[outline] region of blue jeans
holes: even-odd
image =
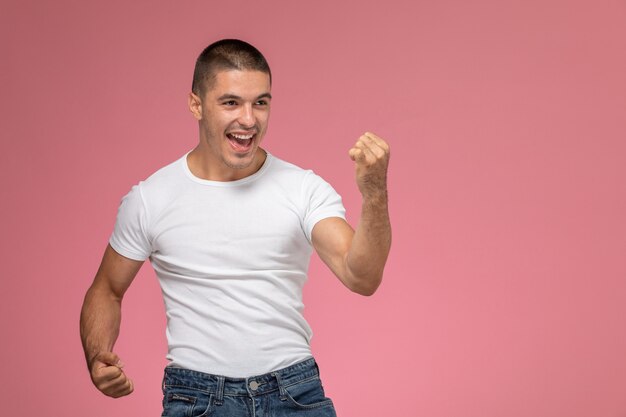
[[[246,378],[232,378],[208,374],[191,370],[170,367],[166,367],[163,383],[163,417],[306,417],[336,417],[332,400],[326,397],[320,380],[318,367],[314,359],[310,358],[285,368],[262,375]]]

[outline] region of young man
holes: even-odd
[[[92,381],[99,390],[112,398],[131,394],[134,388],[113,348],[119,332],[122,297],[145,260],[149,258],[159,278],[165,300],[169,363],[164,376],[164,416],[296,416],[300,415],[335,416],[332,401],[325,396],[309,345],[311,330],[302,315],[302,289],[313,248],[348,289],[363,295],[372,295],[380,284],[391,242],[386,183],[389,146],[372,132],[362,135],[348,154],[356,166],[356,181],[363,198],[361,219],[355,232],[344,219],[343,203],[332,187],[316,175],[274,157],[259,146],[267,129],[271,100],[271,72],[262,54],[252,46],[239,40],[221,40],[207,47],[197,59],[188,107],[199,124],[199,144],[192,151],[133,187],[122,201],[114,230],[95,278],[86,295],[81,315],[81,336]]]

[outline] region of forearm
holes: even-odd
[[[121,318],[121,299],[94,283],[87,293],[84,302],[81,313],[80,324],[80,330],[82,343],[88,367],[91,367],[92,362],[98,353],[103,352],[111,352],[119,334]]]
[[[391,247],[391,228],[388,210],[388,202],[386,189],[371,195],[364,195],[362,205],[361,217],[352,240],[346,259],[346,266],[354,291],[364,295],[372,295],[381,282],[385,265]]]

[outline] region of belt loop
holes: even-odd
[[[280,400],[283,401],[287,400],[287,396],[286,391],[284,387],[279,373],[274,371],[271,375],[275,377],[279,386]]]
[[[225,378],[222,376],[217,376],[217,386],[215,402],[216,405],[222,405],[223,403],[224,386],[225,382]]]

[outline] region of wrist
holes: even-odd
[[[387,204],[388,196],[386,188],[382,189],[370,190],[362,192],[363,203],[373,204],[378,205],[383,204]]]

